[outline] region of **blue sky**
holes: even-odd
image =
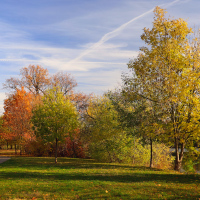
[[[97,0],[16,0],[0,0],[0,83],[1,87],[0,94],[0,113],[3,113],[3,101],[6,97],[7,90],[2,89],[2,84],[8,78],[18,76],[21,68],[31,65],[39,65],[48,69],[50,73],[54,73],[58,71],[64,71],[70,73],[75,78],[78,83],[77,91],[87,93],[101,94],[109,89],[114,89],[120,85],[122,72],[127,71],[127,63],[138,54],[139,47],[144,45],[140,38],[144,27],[151,27],[153,20],[153,10],[157,5],[167,9],[169,16],[176,18],[181,18],[186,19],[190,27],[200,27],[200,13],[199,15],[200,4],[200,0]]]

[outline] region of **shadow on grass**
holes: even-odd
[[[78,191],[73,191],[81,196],[79,199],[88,199],[88,196],[93,196],[97,195],[94,199],[109,199],[110,196],[113,199],[152,199],[152,195],[156,199],[162,199],[162,196],[160,196],[163,192],[167,194],[168,198],[172,200],[179,199],[199,199],[200,197],[195,191],[195,187],[200,184],[200,175],[190,174],[168,173],[164,171],[155,169],[150,169],[146,167],[134,167],[130,165],[103,163],[97,162],[93,160],[60,158],[58,160],[58,164],[54,164],[54,158],[15,157],[9,160],[4,163],[0,164],[0,180],[10,180],[16,183],[21,182],[25,183],[29,181],[33,182],[34,187],[43,194],[47,193],[51,190],[52,195],[55,191],[57,194],[67,190],[71,191],[71,187],[73,187]],[[134,192],[140,195],[143,191],[144,193],[142,198],[131,196]],[[106,187],[111,187],[109,193],[105,193]],[[186,184],[185,188],[175,186],[181,184]],[[46,186],[51,181],[51,187]],[[76,186],[77,182],[79,182],[80,186]],[[193,185],[191,190],[189,184]],[[91,187],[86,189],[86,192],[84,187]],[[35,185],[40,182],[39,186]],[[24,191],[22,187],[21,192]],[[129,193],[130,190],[133,193]],[[99,195],[101,192],[101,198]]]
[[[193,183],[200,184],[200,175],[192,174],[174,174],[158,172],[161,170],[151,169],[144,167],[133,167],[129,165],[125,165],[93,162],[95,160],[74,159],[60,158],[60,163],[55,164],[53,158],[14,158],[0,165],[0,169],[3,168],[7,168],[5,170],[1,170],[0,178],[6,179],[9,178],[14,179],[18,179],[35,178],[45,180],[73,180],[80,181],[78,180],[97,181],[105,181],[126,183],[135,182],[146,182],[151,181],[169,183],[178,183],[189,184]],[[7,170],[8,168],[19,168],[22,170],[12,172],[12,170]],[[111,170],[117,169],[117,173]],[[122,168],[123,173],[119,173]],[[84,169],[79,172],[78,169]],[[67,171],[70,170],[70,173]],[[76,171],[72,171],[76,169]],[[104,168],[106,171],[104,172]]]
[[[31,172],[13,172],[1,171],[1,173],[0,178],[7,179],[32,179],[37,179],[37,180],[41,179],[45,181],[49,180],[50,181],[72,180],[75,181],[104,181],[117,182],[126,183],[156,181],[154,182],[174,183],[178,183],[189,184],[193,183],[200,184],[200,178],[193,175],[187,175],[159,174],[148,174],[134,173],[130,175],[117,175],[107,174],[109,175],[97,173],[93,174],[74,173],[70,174],[62,173],[53,173],[49,172],[45,173]]]

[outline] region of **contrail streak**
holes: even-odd
[[[112,31],[105,34],[100,40],[84,51],[78,56],[74,59],[68,62],[68,64],[74,63],[75,62],[91,52],[95,49],[102,45],[103,44],[110,39],[113,38],[118,35],[119,32],[126,28],[129,24],[146,15],[152,12],[155,8],[152,9],[140,15],[125,23],[119,27]],[[167,4],[163,4],[162,6],[166,7],[166,8],[171,6],[176,3],[180,1],[181,0],[176,0],[172,2]]]

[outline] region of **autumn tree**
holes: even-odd
[[[52,88],[59,88],[63,94],[64,95],[69,95],[77,85],[77,83],[73,77],[68,73],[64,72],[59,72],[55,74],[50,77],[50,84]]]
[[[5,125],[4,119],[3,114],[0,118],[0,145],[7,144],[7,148],[8,150],[8,145],[10,144],[12,148],[13,143],[15,146],[15,151],[16,149],[16,143],[15,139],[16,137],[15,133],[11,131],[11,128]],[[16,151],[15,152],[16,154]]]
[[[100,97],[95,97],[91,98],[89,104],[85,117],[85,122],[84,120],[86,130],[85,133],[84,137],[85,137],[87,143],[89,143],[90,151],[92,157],[105,161],[113,162],[115,161],[119,161],[120,142],[122,141],[123,136],[123,132],[121,128],[120,127],[119,116],[112,103],[106,96],[98,96]]]
[[[154,102],[152,102],[144,100],[145,101],[142,101],[144,110],[141,110],[140,117],[141,117],[139,126],[138,127],[138,135],[144,138],[144,142],[148,144],[149,142],[150,146],[150,168],[154,167],[153,166],[154,161],[153,152],[154,143],[156,143],[159,141],[160,137],[160,136],[163,132],[162,121],[162,114],[158,109],[157,111],[157,107]]]
[[[4,141],[4,137],[5,133],[3,126],[3,116],[0,116],[0,148],[1,150],[1,146]]]
[[[139,96],[135,96],[129,91],[124,90],[122,84],[122,88],[114,91],[110,91],[106,94],[112,102],[114,106],[120,117],[119,116],[120,123],[124,130],[129,134],[133,135],[135,139],[136,138],[139,139],[140,138],[144,144],[150,144],[150,167],[153,167],[153,142],[156,141],[156,144],[159,135],[162,130],[158,125],[159,122],[160,124],[160,120],[159,120],[162,115],[163,114],[156,110],[157,106],[154,106],[154,102],[147,101],[146,99],[142,98]]]
[[[4,85],[5,88],[14,89],[14,90],[19,89],[22,87],[22,86],[33,94],[38,95],[41,93],[43,94],[44,92],[47,88],[50,83],[48,70],[41,67],[42,66],[36,65],[38,66],[33,65],[29,65],[29,67],[25,67],[20,70],[21,79],[17,78],[13,78],[7,79],[5,84]]]
[[[147,47],[142,47],[139,54],[136,59],[130,61],[127,67],[133,71],[132,77],[124,77],[123,81],[126,86],[127,91],[131,91],[133,95],[138,96],[155,103],[157,109],[163,113],[162,120],[165,127],[165,137],[169,141],[173,139],[176,157],[174,170],[180,170],[185,147],[193,145],[193,141],[197,140],[199,132],[200,106],[199,102],[200,82],[199,44],[196,43],[197,39],[193,40],[193,44],[190,43],[187,36],[192,33],[192,29],[187,27],[187,23],[182,19],[170,19],[165,18],[165,10],[158,7],[154,10],[155,15],[152,29],[144,28],[144,32],[141,37],[147,45]]]
[[[58,86],[64,95],[69,95],[77,85],[77,83],[73,77],[68,73],[64,72],[57,72],[57,73],[50,76],[48,70],[38,65],[37,66],[33,65],[29,65],[28,67],[23,67],[20,71],[20,76],[19,78],[15,78],[11,77],[10,79],[7,79],[5,85],[4,83],[4,88],[10,89],[14,90],[19,89],[23,86],[26,90],[36,95],[43,94],[45,93],[45,90],[52,88],[58,88]]]
[[[3,123],[4,129],[7,129],[5,138],[8,140],[13,140],[17,142],[20,146],[20,150],[21,149],[24,141],[33,137],[32,132],[32,125],[30,121],[30,120],[32,116],[32,98],[31,94],[26,92],[23,87],[19,90],[18,88],[17,91],[13,94],[9,95],[9,96],[4,102],[4,109],[5,111],[3,117]],[[20,153],[21,155],[21,150]]]
[[[36,133],[40,136],[45,140],[49,142],[55,142],[56,149],[55,152],[55,163],[57,163],[57,159],[58,141],[62,141],[78,127],[78,115],[75,107],[63,94],[58,88],[54,88],[47,91],[45,95],[43,96],[42,100],[42,104],[38,105],[33,111],[33,117],[32,119]]]

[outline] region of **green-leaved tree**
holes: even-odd
[[[55,88],[54,88],[45,93],[45,94],[42,100],[42,103],[36,107],[33,111],[33,116],[32,120],[35,128],[36,133],[43,139],[49,142],[55,142],[56,147],[55,156],[55,163],[57,163],[57,156],[58,142],[63,140],[68,134],[72,134],[74,130],[78,127],[78,115],[75,107],[63,94],[59,89]]]

